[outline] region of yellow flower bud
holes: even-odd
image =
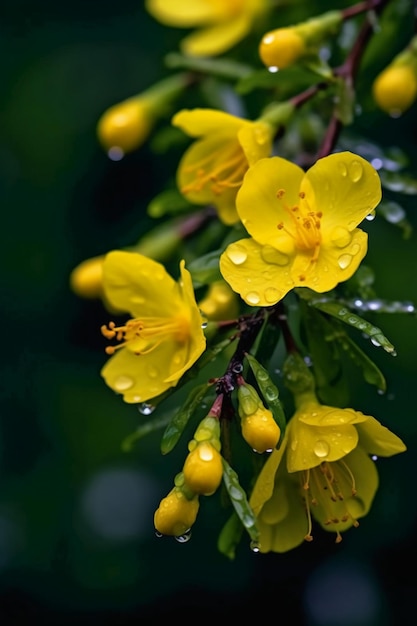
[[[289,27],[287,28],[282,28],[271,31],[265,34],[262,39],[259,48],[259,54],[262,61],[268,68],[273,67],[283,69],[291,65],[304,55],[305,51],[305,43],[302,37],[298,34],[294,28]]]
[[[394,117],[401,115],[407,109],[412,105],[417,95],[417,78],[416,73],[410,65],[402,64],[400,65],[392,64],[383,70],[375,80],[373,84],[373,95],[378,106],[384,111]]]
[[[117,160],[123,157],[125,153],[129,152],[141,146],[147,138],[154,124],[154,120],[149,103],[146,99],[139,97],[128,99],[109,108],[101,117],[97,126],[97,132],[99,140],[102,145],[112,159]]]
[[[78,296],[83,298],[92,299],[98,298],[102,296],[102,269],[104,258],[104,256],[98,256],[84,261],[74,268],[70,275],[70,286],[73,292]]]
[[[236,318],[239,314],[239,310],[237,294],[233,291],[225,281],[216,281],[210,285],[208,292],[203,300],[200,301],[198,305],[205,317],[209,320],[217,321]]]
[[[162,499],[159,506],[154,515],[154,525],[156,530],[162,534],[166,535],[181,536],[192,527],[196,519],[199,507],[198,495],[191,499],[186,498],[179,488],[174,487],[168,495]]]
[[[245,440],[256,452],[261,453],[275,448],[278,443],[280,436],[280,430],[273,417],[271,411],[260,406],[253,414],[242,419],[242,434]]]
[[[203,441],[195,446],[193,450],[188,454],[183,468],[183,472],[186,485],[195,493],[203,495],[210,495],[215,492],[219,486],[222,479],[223,471],[222,459],[220,454],[212,444],[206,441]]]

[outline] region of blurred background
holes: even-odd
[[[1,80],[0,90],[1,304],[2,352],[1,367],[0,494],[0,624],[94,624],[103,625],[150,623],[165,617],[187,620],[253,613],[258,620],[271,616],[282,624],[307,624],[313,626],[373,626],[414,624],[416,577],[412,555],[416,549],[416,406],[415,391],[417,340],[415,316],[380,314],[375,321],[397,348],[398,357],[374,350],[372,355],[388,379],[388,392],[381,397],[373,388],[358,386],[353,399],[359,409],[376,417],[405,440],[408,453],[378,461],[381,483],[372,511],[337,547],[326,533],[286,555],[255,555],[244,541],[232,562],[217,552],[216,539],[224,520],[217,515],[217,502],[206,501],[190,542],[183,544],[155,536],[152,519],[160,498],[168,491],[184,455],[183,448],[164,458],[159,453],[160,432],[151,435],[126,454],[120,444],[136,427],[141,416],[133,405],[126,405],[105,386],[99,374],[106,358],[99,326],[109,318],[100,302],[79,300],[69,289],[69,273],[80,261],[135,242],[151,225],[145,207],[175,173],[176,162],[154,157],[147,145],[117,162],[110,161],[98,144],[94,129],[105,108],[148,87],[166,73],[162,56],[177,46],[182,33],[162,27],[146,13],[140,0],[97,1],[3,0],[0,10]],[[416,233],[405,241],[401,230],[379,218],[371,224],[374,233],[367,261],[377,272],[376,289],[382,298],[417,301],[416,262]],[[417,110],[415,105],[398,121],[372,110],[355,122],[386,147],[400,145],[409,155],[417,176]],[[400,199],[412,227],[417,228],[415,194]]]

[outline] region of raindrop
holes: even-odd
[[[243,370],[243,365],[240,363],[236,363],[232,368],[233,373],[238,374],[240,374]]]
[[[159,370],[155,367],[152,366],[148,368],[147,372],[149,377],[152,378],[157,378],[159,374]]]
[[[334,245],[340,248],[344,248],[350,243],[352,239],[352,234],[345,228],[340,226],[336,226],[333,230],[331,234],[331,240]]]
[[[330,447],[329,445],[326,441],[322,440],[318,440],[315,444],[313,450],[315,455],[320,458],[323,458],[329,455]]]
[[[236,244],[230,244],[227,249],[226,254],[229,259],[232,263],[236,265],[240,265],[244,263],[247,259],[247,253],[245,249],[240,245],[235,243]]]
[[[378,459],[378,456],[376,455],[372,455],[371,458],[375,463]]]
[[[352,255],[348,254],[344,254],[340,256],[338,260],[338,264],[341,269],[345,269],[348,268],[351,263],[353,258]]]
[[[250,543],[250,549],[255,553],[259,553],[260,551],[260,544],[258,541],[252,540]]]
[[[181,543],[185,543],[189,541],[191,537],[191,528],[181,535],[177,536],[174,537],[177,542]]]
[[[371,161],[371,165],[377,170],[381,169],[383,166],[383,161],[379,158],[373,158]]]
[[[268,303],[273,304],[277,302],[280,298],[280,293],[277,288],[270,287],[265,290],[264,295],[265,299]]]
[[[371,337],[371,342],[374,346],[379,347],[381,346],[381,344],[375,337]]]
[[[340,174],[344,177],[346,177],[348,172],[346,164],[343,162],[339,162],[338,165],[339,170]]]
[[[201,323],[201,327],[203,330],[207,328],[208,324],[208,323],[209,322],[205,321]]]
[[[279,71],[279,67],[277,66],[269,66],[268,69],[269,72],[272,73],[277,73]]]
[[[135,381],[130,377],[129,376],[121,375],[114,382],[114,387],[116,391],[120,392],[125,391],[133,387]]]
[[[385,394],[385,390],[383,389],[378,389],[377,391],[378,395],[383,395]]]
[[[358,161],[354,160],[350,163],[349,168],[349,176],[352,181],[356,183],[357,182],[362,178],[363,172],[363,168],[362,164]]]
[[[260,301],[260,297],[258,293],[256,292],[248,292],[250,293],[246,294],[246,301],[251,305],[255,305],[259,303]]]
[[[110,160],[115,161],[119,161],[123,158],[125,153],[124,152],[120,147],[116,146],[113,147],[112,147],[108,150],[107,154]]]
[[[163,537],[163,534],[158,531],[155,528],[155,536],[159,538]]]
[[[155,409],[155,406],[152,405],[145,402],[143,403],[142,403],[138,406],[138,410],[141,414],[146,416],[152,414]]]
[[[375,210],[373,210],[366,216],[366,220],[371,221],[373,221],[375,218],[376,214]]]
[[[234,500],[242,500],[243,498],[243,493],[237,488],[233,486],[231,486],[229,491],[230,497]]]

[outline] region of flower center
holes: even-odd
[[[200,192],[207,186],[215,196],[221,195],[226,190],[232,188],[239,188],[242,183],[244,175],[248,168],[248,163],[244,153],[238,141],[229,142],[226,149],[222,144],[222,149],[207,155],[206,157],[184,169],[184,174],[191,179],[189,183],[185,185],[181,188],[181,192],[185,195],[191,192]]]
[[[346,462],[342,459],[335,462],[322,462],[319,466],[300,473],[301,482],[308,520],[308,531],[305,539],[310,542],[313,538],[312,531],[311,506],[321,506],[325,519],[324,524],[327,525],[350,521],[354,527],[359,527],[359,522],[353,518],[346,505],[346,501],[353,497],[357,494],[354,476]],[[340,532],[336,529],[336,544],[343,540]]]
[[[302,253],[307,254],[308,259],[305,272],[307,272],[317,260],[319,255],[321,243],[321,233],[320,229],[321,225],[322,212],[312,210],[308,203],[304,192],[299,192],[300,204],[291,206],[285,203],[285,189],[279,189],[276,195],[278,200],[282,201],[282,205],[289,218],[286,222],[282,221],[277,224],[278,230],[285,232],[294,242],[297,249]],[[307,279],[305,274],[301,273],[298,278],[301,282]]]
[[[112,355],[117,350],[130,344],[133,351],[137,354],[145,354],[151,352],[169,337],[180,343],[184,343],[189,336],[189,322],[183,317],[164,318],[152,317],[147,317],[142,320],[138,319],[129,319],[125,325],[117,326],[113,321],[109,322],[108,326],[104,325],[101,328],[101,332],[108,340],[115,339],[120,343],[115,346],[107,346],[105,350],[107,354]]]

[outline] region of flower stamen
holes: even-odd
[[[236,142],[227,154],[220,154],[214,158],[212,153],[197,163],[184,169],[184,172],[191,175],[194,173],[194,180],[181,188],[181,192],[185,195],[191,192],[200,192],[205,186],[209,186],[214,195],[221,195],[225,189],[234,188],[239,188],[242,183],[244,175],[248,168],[248,162],[240,145]],[[211,172],[209,169],[211,163],[214,167]]]
[[[103,336],[110,340],[115,338],[120,343],[115,346],[107,346],[104,351],[110,355],[114,354],[117,350],[132,342],[143,341],[144,345],[137,350],[133,350],[137,354],[147,354],[151,352],[161,344],[167,337],[173,337],[180,343],[186,341],[189,334],[189,323],[185,318],[181,317],[166,318],[148,317],[143,320],[135,319],[129,319],[125,325],[118,326],[112,321],[107,325],[101,326],[101,332]]]

